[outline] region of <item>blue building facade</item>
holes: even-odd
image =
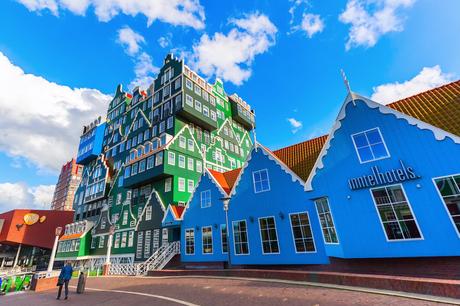
[[[101,121],[101,116],[89,125],[83,128],[83,132],[80,138],[76,162],[79,164],[86,165],[91,161],[97,158],[102,151],[102,145],[105,131],[106,123]]]
[[[181,226],[181,258],[182,262],[222,262],[227,261],[228,255],[228,249],[225,213],[221,199],[228,196],[227,192],[223,189],[218,180],[213,175],[211,171],[206,169],[199,182],[185,210]]]
[[[303,181],[268,150],[258,143],[251,153],[233,189],[229,212],[230,244],[232,249],[231,256],[231,263],[238,265],[265,265],[288,264],[324,264],[329,262],[322,240],[321,230],[314,206],[308,200],[304,191]]]
[[[306,183],[307,195],[311,204],[315,205],[322,224],[323,237],[328,256],[344,258],[366,258],[456,256],[460,256],[460,188],[460,138],[456,136],[419,120],[362,97],[356,95],[348,97]]]

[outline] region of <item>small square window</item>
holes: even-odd
[[[352,135],[352,139],[359,159],[360,163],[364,163],[373,161],[389,157],[389,154],[387,148],[380,131],[377,127],[372,129],[358,133]]]
[[[263,192],[270,191],[270,183],[267,169],[261,169],[263,170],[254,171],[253,174],[254,193],[259,193]]]

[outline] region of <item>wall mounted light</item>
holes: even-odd
[[[285,216],[283,212],[279,212],[279,216],[281,220],[284,220]]]
[[[195,228],[198,232],[200,228],[201,227],[197,226]]]
[[[254,217],[252,216],[250,216],[249,219],[251,223],[254,223]]]
[[[420,189],[422,187],[421,184],[416,184],[416,188]]]
[[[347,198],[349,200],[352,198],[350,197],[352,196],[348,195]]]

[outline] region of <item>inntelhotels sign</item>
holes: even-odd
[[[389,184],[402,182],[410,180],[415,180],[421,177],[417,175],[412,167],[406,167],[404,163],[400,160],[401,167],[397,169],[393,169],[383,172],[379,170],[378,166],[371,167],[372,174],[364,175],[360,177],[348,179],[348,183],[351,190],[355,190]]]

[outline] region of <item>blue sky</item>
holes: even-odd
[[[75,154],[82,125],[105,111],[107,102],[119,82],[126,88],[147,83],[153,78],[165,55],[171,50],[212,83],[216,76],[223,78],[227,93],[236,92],[256,109],[258,140],[274,149],[328,133],[346,93],[339,69],[344,69],[354,91],[386,103],[460,78],[460,41],[456,38],[460,30],[460,2],[455,0],[405,0],[279,1],[133,0],[128,2],[117,0],[77,0],[6,0],[0,2],[0,150],[0,210],[22,206],[44,206],[49,201],[61,165]]]

